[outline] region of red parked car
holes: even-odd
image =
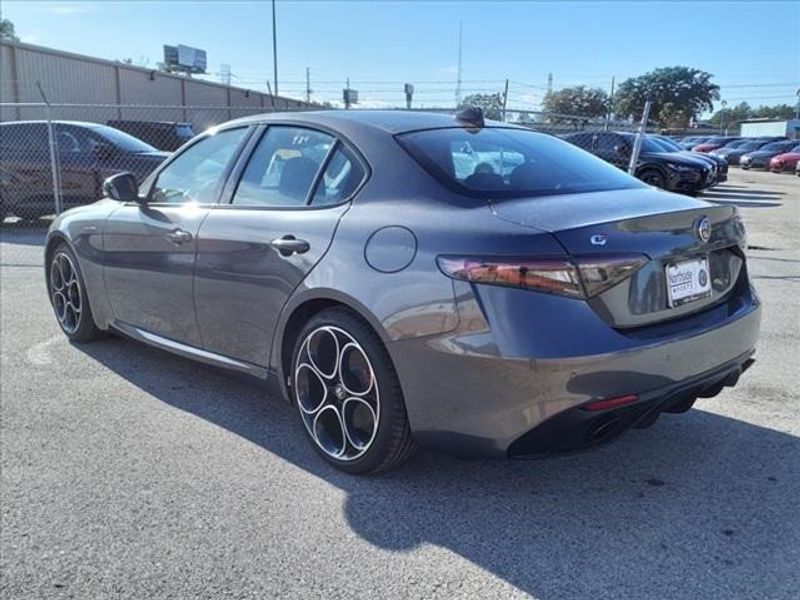
[[[718,137],[713,137],[706,140],[704,142],[692,147],[692,151],[705,153],[723,147],[732,142],[740,140],[740,137],[730,136],[716,136]]]
[[[785,171],[794,171],[800,162],[800,144],[789,151],[789,152],[777,155],[771,159],[768,167],[770,171],[777,173]]]

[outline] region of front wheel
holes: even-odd
[[[58,323],[62,330],[72,342],[89,342],[98,337],[101,333],[95,324],[87,296],[85,284],[79,269],[77,260],[73,252],[66,244],[62,243],[55,249],[48,267],[48,290],[52,306]]]
[[[654,169],[647,169],[639,175],[640,180],[649,185],[663,189],[666,188],[666,181],[663,175],[658,171]]]
[[[302,330],[295,345],[292,362],[292,396],[307,436],[317,452],[329,463],[341,470],[353,474],[376,473],[390,469],[410,456],[414,448],[400,384],[388,353],[379,337],[366,323],[349,311],[337,308],[323,311],[311,319]]]

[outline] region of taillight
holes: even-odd
[[[436,259],[440,269],[449,277],[475,283],[514,287],[562,295],[575,298],[590,298],[612,287],[626,278],[647,262],[647,258],[640,255],[630,256],[614,256],[567,259],[555,258],[544,258],[540,259],[493,257],[489,258],[441,256]]]

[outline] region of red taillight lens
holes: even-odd
[[[447,275],[453,278],[477,283],[515,287],[549,293],[553,293],[575,298],[590,298],[612,287],[629,276],[647,262],[647,258],[640,255],[633,256],[600,256],[570,260],[562,259],[549,259],[450,257],[441,256],[437,260],[440,269]]]
[[[595,411],[606,410],[622,406],[636,402],[639,398],[638,395],[631,394],[614,398],[596,401],[585,404],[581,406],[581,409],[589,411]]]
[[[576,297],[583,297],[583,292],[576,267],[566,260],[554,259],[504,259],[449,257],[439,257],[437,261],[440,268],[445,274],[451,277],[471,282],[521,288]]]

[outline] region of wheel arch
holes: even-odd
[[[285,307],[279,322],[271,353],[271,367],[278,375],[280,382],[280,389],[286,400],[292,401],[287,379],[292,357],[292,352],[298,336],[304,325],[313,317],[323,311],[332,308],[343,308],[351,312],[365,322],[378,336],[387,348],[388,337],[384,328],[376,317],[358,300],[336,290],[314,290],[296,297]]]
[[[48,272],[49,265],[55,250],[59,245],[63,243],[67,244],[76,256],[75,250],[67,237],[63,232],[56,230],[49,234],[45,244],[44,257],[44,265],[46,282],[49,287]]]

